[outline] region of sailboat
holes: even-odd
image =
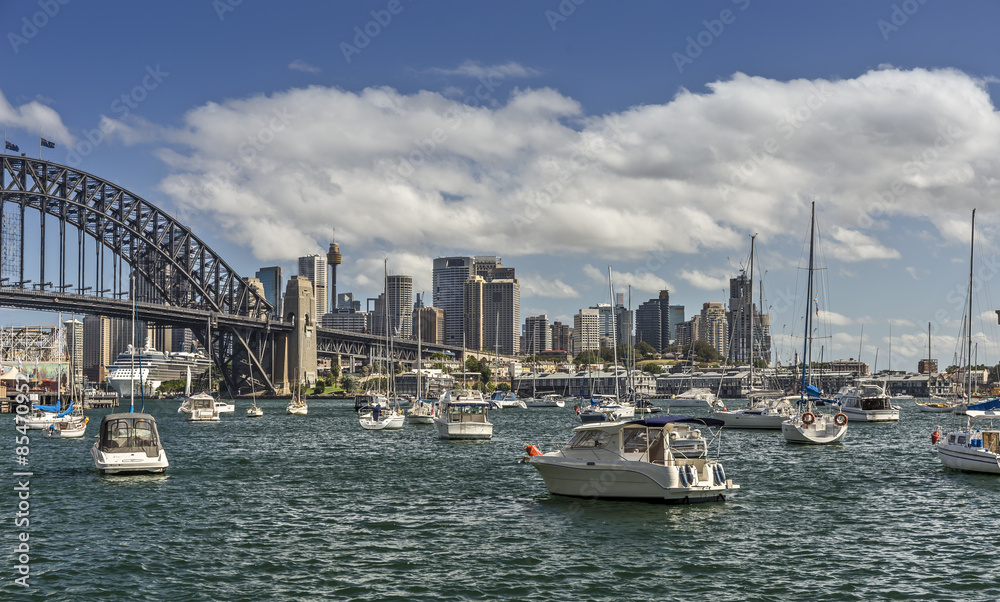
[[[422,351],[421,328],[421,321],[418,317],[417,321],[417,340],[418,344],[417,357],[416,382],[416,398],[413,404],[409,410],[408,421],[411,424],[434,424],[435,408],[434,402],[423,398],[423,390],[421,381],[422,371]]]
[[[286,414],[297,415],[306,415],[308,412],[308,405],[302,392],[302,382],[304,379],[304,371],[302,365],[303,343],[302,339],[305,339],[305,329],[308,325],[303,323],[303,331],[299,339],[297,361],[298,361],[297,376],[295,391],[288,403],[286,407]],[[296,319],[304,319],[300,316],[296,316]]]
[[[812,334],[811,330],[812,322],[809,304],[813,298],[814,247],[815,243],[815,202],[813,202],[811,213],[809,259],[805,316],[805,336],[803,354],[802,377],[798,404],[802,412],[783,422],[781,428],[786,441],[790,443],[817,444],[829,444],[839,442],[847,432],[848,417],[842,413],[831,415],[817,411],[812,398],[820,392],[811,385],[807,385],[807,375],[811,357]]]
[[[751,238],[750,259],[749,263],[750,297],[747,306],[750,313],[749,345],[750,355],[750,390],[748,394],[749,401],[746,409],[728,410],[717,402],[711,417],[722,420],[727,428],[758,429],[781,430],[783,422],[794,417],[795,409],[789,401],[779,396],[767,395],[763,392],[754,390],[754,362],[756,358],[754,353],[753,298],[754,258],[756,233]]]
[[[207,390],[193,395],[188,395],[179,410],[187,413],[187,422],[218,422],[220,418],[220,412],[215,398],[211,395],[212,383],[212,370],[214,360],[209,362]],[[210,323],[206,332],[206,341],[211,345]],[[186,391],[190,390],[189,381],[186,385]]]
[[[944,398],[936,396],[931,393],[930,384],[930,375],[931,377],[930,366],[932,365],[931,352],[931,324],[929,321],[928,326],[928,361],[927,365],[928,375],[928,399],[925,401],[916,401],[916,407],[918,411],[932,413],[951,413],[954,408],[953,404]]]
[[[247,409],[246,414],[247,417],[263,417],[263,408],[256,404],[254,379],[252,374],[253,370],[252,362],[250,362],[250,378],[252,401],[252,405]]]
[[[935,445],[942,464],[948,468],[970,472],[993,474],[1000,474],[1000,431],[993,426],[993,420],[1000,418],[1000,400],[994,398],[978,404],[972,404],[964,409],[965,425],[957,427],[938,441],[939,428],[932,436],[932,441]],[[965,335],[967,347],[967,391],[970,397],[973,389],[972,376],[972,342],[973,282],[975,215],[975,208],[972,214],[972,227],[968,294],[969,301]],[[983,429],[975,425],[977,421],[984,418],[990,421],[990,428]]]
[[[398,401],[393,399],[392,383],[394,382],[394,372],[391,361],[392,357],[392,326],[389,313],[389,305],[387,263],[387,258],[384,265],[384,297],[383,308],[385,313],[386,345],[386,395],[383,399],[387,402],[384,408],[377,397],[374,405],[369,411],[361,413],[359,420],[361,427],[366,430],[395,430],[403,428],[405,424],[405,416],[398,406]]]
[[[134,387],[131,387],[129,412],[107,414],[102,418],[98,439],[91,448],[91,454],[99,474],[163,473],[168,467],[169,463],[159,436],[155,418],[150,414],[134,411]],[[137,320],[134,273],[130,287],[132,294],[133,341],[135,341],[135,328]]]
[[[67,377],[70,394],[69,406],[66,411],[59,412],[55,421],[45,429],[46,436],[52,438],[79,438],[84,436],[89,419],[83,415],[82,402],[77,406],[75,375],[68,360],[67,362]],[[65,339],[60,335],[59,347],[61,356]],[[60,324],[62,323],[60,314]]]

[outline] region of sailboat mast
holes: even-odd
[[[612,328],[613,341],[613,345],[612,349],[615,367],[614,377],[615,387],[615,396],[616,400],[620,400],[620,393],[618,375],[617,346],[616,329]],[[614,291],[613,286],[611,266],[609,265],[608,269],[609,277],[609,291],[612,308],[614,307]]]
[[[805,393],[807,366],[810,360],[809,356],[809,352],[811,348],[811,309],[810,304],[813,299],[814,238],[815,234],[815,202],[813,202],[811,212],[810,240],[807,285],[807,293],[805,317],[805,331],[803,353],[803,368],[801,382],[800,399],[805,399]]]
[[[968,398],[971,403],[972,389],[972,324],[971,324],[973,308],[973,277],[974,255],[975,210],[974,208],[972,214],[972,220],[970,252],[969,298],[967,335],[968,357],[969,365],[967,379],[968,380],[967,391]]]
[[[753,298],[753,279],[754,257],[754,249],[756,233],[751,236],[750,262],[749,277],[749,298],[748,305],[750,326],[748,335],[749,337],[749,352],[750,374],[749,379],[750,389],[753,390],[754,380],[754,324],[753,317],[754,313]]]

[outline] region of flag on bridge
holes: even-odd
[[[5,140],[5,150],[11,150],[15,152],[19,152],[19,148],[17,145]]]
[[[55,144],[53,142],[49,141],[44,138],[41,138],[41,146],[42,146],[46,148],[55,148]]]

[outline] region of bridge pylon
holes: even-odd
[[[294,326],[291,332],[275,336],[273,362],[274,385],[279,394],[289,395],[301,380],[303,387],[314,387],[317,381],[317,353],[316,310],[314,293],[312,284],[306,277],[296,276],[288,281],[285,293],[282,319],[287,322],[292,322]]]

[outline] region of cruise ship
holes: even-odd
[[[199,375],[208,370],[210,361],[203,353],[177,352],[164,352],[156,350],[147,339],[144,347],[136,353],[131,345],[117,357],[115,362],[108,366],[108,382],[123,398],[133,395],[133,386],[135,395],[151,396],[164,381],[180,379],[185,379],[189,367],[192,375]]]

